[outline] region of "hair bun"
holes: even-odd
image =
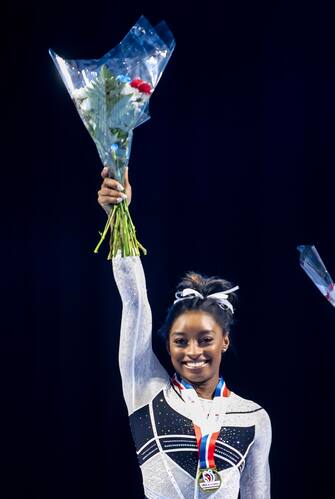
[[[205,297],[211,294],[222,292],[229,289],[233,287],[232,283],[224,279],[215,276],[209,277],[196,272],[191,271],[187,272],[177,286],[176,291],[181,291],[186,288],[191,288],[199,292]],[[235,293],[231,293],[228,298],[230,302],[234,305],[236,301],[236,297]]]

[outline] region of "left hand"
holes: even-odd
[[[126,199],[129,206],[132,195],[132,190],[131,186],[129,182],[128,172],[128,168],[125,169],[125,181],[124,190],[122,185],[114,179],[108,178],[108,168],[104,167],[101,173],[102,178],[104,179],[100,189],[98,192],[98,202],[107,212],[111,209],[111,205],[118,204]]]

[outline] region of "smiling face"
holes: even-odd
[[[211,382],[217,383],[218,381],[222,352],[226,350],[229,344],[229,339],[220,326],[210,314],[202,311],[189,311],[178,316],[171,326],[168,342],[168,348],[174,368],[178,374],[192,384],[201,384]]]

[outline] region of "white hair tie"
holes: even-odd
[[[216,300],[219,306],[223,309],[226,307],[229,308],[232,313],[234,313],[234,308],[232,304],[228,299],[228,295],[233,292],[239,289],[239,285],[232,288],[224,291],[211,294],[205,297],[198,291],[191,288],[186,288],[181,291],[177,291],[175,295],[176,301],[175,299],[174,304],[182,300],[187,299],[192,299],[197,298],[206,299],[210,298]]]

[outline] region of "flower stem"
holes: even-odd
[[[107,223],[106,221],[105,227],[102,233],[99,241],[97,245],[94,250],[94,253],[98,253],[98,251],[101,245],[105,238],[109,228],[112,224],[115,214],[116,210],[116,206],[113,206],[113,208],[110,212],[108,216]]]
[[[110,248],[108,256],[109,260],[115,257],[120,250],[122,257],[133,256],[139,256],[141,250],[145,256],[147,251],[136,238],[136,230],[131,218],[128,206],[126,202],[123,202],[118,205],[115,205],[110,213],[99,242],[95,248],[94,253],[97,253],[110,227],[110,239],[109,244]]]

